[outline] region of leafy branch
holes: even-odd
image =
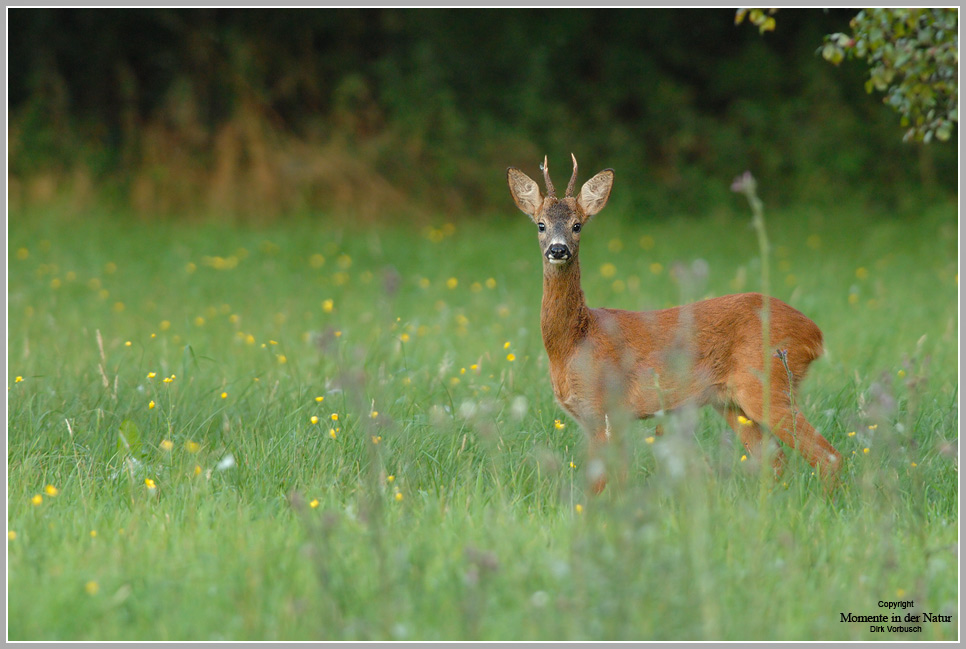
[[[869,78],[865,85],[867,92],[879,91],[885,93],[884,102],[900,114],[900,123],[905,128],[904,141],[930,142],[934,138],[943,141],[949,140],[958,121],[958,8],[914,8],[910,9],[862,9],[850,22],[851,34],[835,33],[827,35],[819,51],[825,60],[837,65],[847,58],[865,59],[870,67]],[[739,25],[746,18],[763,33],[775,29],[774,9],[738,9],[734,22]]]

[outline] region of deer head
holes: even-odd
[[[584,224],[605,206],[613,185],[614,173],[612,169],[605,169],[586,182],[576,198],[572,196],[577,175],[577,162],[572,153],[573,172],[564,197],[558,199],[551,181],[546,156],[542,165],[547,195],[542,195],[537,183],[517,168],[510,167],[507,171],[507,179],[511,194],[517,206],[537,224],[538,238],[546,263],[553,265],[563,265],[576,258],[581,230]]]

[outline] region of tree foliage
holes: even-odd
[[[958,119],[958,39],[957,34],[958,8],[916,8],[912,9],[867,9],[860,11],[850,23],[852,34],[836,33],[826,36],[822,54],[825,59],[837,65],[846,57],[865,59],[870,67],[869,78],[865,85],[867,92],[885,92],[884,102],[900,113],[902,126],[907,127],[904,139],[928,142],[934,137],[943,141],[948,140]]]
[[[825,36],[821,53],[824,59],[838,66],[846,58],[865,59],[870,69],[865,86],[867,92],[879,91],[887,93],[882,101],[900,113],[902,126],[907,128],[903,140],[929,143],[934,137],[944,142],[949,139],[958,120],[958,8],[914,8],[910,9],[863,9],[850,22],[851,34],[837,32]],[[741,8],[736,11],[734,24],[741,24],[746,18],[763,33],[775,30],[777,9]]]

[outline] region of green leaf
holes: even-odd
[[[842,59],[841,51],[831,43],[826,43],[822,50],[822,55],[825,60],[837,65]]]
[[[188,344],[184,346],[182,361],[182,375],[180,378],[183,380],[187,379],[189,372],[189,366],[193,368],[197,368],[197,360],[191,345]]]
[[[120,425],[117,444],[118,454],[122,456],[130,456],[135,457],[140,456],[142,447],[140,431],[135,423],[129,419],[124,419]]]

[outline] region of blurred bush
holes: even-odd
[[[896,212],[915,212],[921,202],[955,197],[957,157],[953,145],[903,144],[892,111],[864,93],[865,68],[859,61],[832,68],[819,55],[824,36],[846,28],[855,11],[782,10],[780,30],[766,34],[734,27],[734,10],[485,10],[13,9],[9,10],[9,194],[11,207],[62,199],[81,205],[109,200],[148,216],[221,214],[260,220],[320,209],[370,219],[427,214],[476,214],[510,209],[503,174],[510,164],[534,171],[545,152],[562,173],[573,150],[587,175],[605,166],[617,169],[621,192],[614,195],[632,213],[663,215],[742,209],[729,194],[730,179],[748,168],[763,180],[768,204],[864,202]]]

